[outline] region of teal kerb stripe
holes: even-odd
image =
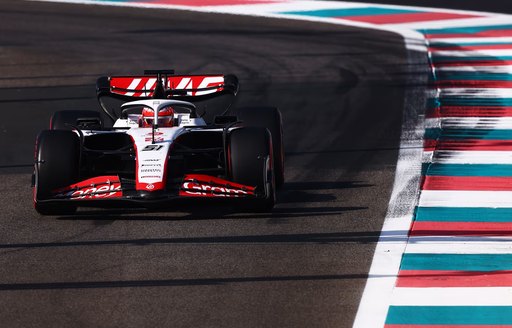
[[[440,103],[438,99],[436,98],[428,98],[427,101],[427,105],[426,103],[427,109],[434,109],[439,107],[440,105]]]
[[[394,324],[397,325],[401,324],[406,325],[512,325],[512,306],[390,306],[388,312],[386,320],[386,324],[390,325]]]
[[[512,270],[512,254],[431,254],[405,253],[402,258],[400,270],[424,270],[463,271],[479,271],[486,272],[504,270]]]
[[[491,177],[512,177],[512,165],[492,164],[452,164],[426,163],[422,165],[423,175],[430,176],[468,176]]]
[[[326,17],[344,17],[361,16],[380,15],[393,14],[410,13],[421,12],[416,10],[407,10],[386,8],[376,7],[362,7],[363,8],[327,9],[322,10],[300,11],[282,12],[279,14],[301,15],[305,16]]]
[[[512,74],[504,73],[495,73],[473,72],[447,72],[439,71],[435,74],[437,74],[437,80],[454,80],[463,81],[468,80],[489,81],[512,81]]]
[[[472,34],[486,31],[501,30],[512,30],[512,25],[496,25],[492,26],[485,26],[463,27],[450,28],[432,29],[422,29],[418,31],[424,34]]]
[[[512,98],[471,98],[469,97],[465,98],[461,97],[451,96],[444,97],[442,96],[440,100],[441,105],[448,106],[512,106]]]
[[[439,128],[428,128],[426,129],[425,130],[424,139],[438,139],[441,135],[442,130]]]
[[[415,221],[426,222],[512,222],[512,208],[461,208],[439,207],[418,207],[416,210]]]
[[[464,129],[446,128],[442,129],[438,128],[429,128],[425,130],[425,139],[457,140],[464,139],[492,140],[512,140],[512,130],[498,129],[493,130],[483,129]]]

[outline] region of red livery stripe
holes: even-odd
[[[165,189],[165,185],[164,182],[159,182],[149,183],[139,182],[137,179],[136,186],[136,190],[149,191],[156,191]],[[164,175],[165,177],[165,172]]]
[[[411,229],[410,234],[412,236],[431,236],[435,235],[450,236],[507,236],[512,235],[512,222],[439,222],[415,221]]]
[[[401,270],[399,273],[396,285],[398,287],[505,287],[512,286],[512,271],[493,271],[489,272],[473,271],[447,271],[425,270]]]
[[[198,96],[222,91],[224,86],[224,76],[220,75],[172,75],[167,78],[168,88],[172,89],[189,90],[188,96]],[[156,86],[156,78],[147,76],[111,76],[109,79],[112,93],[136,97],[151,97]],[[203,90],[199,91],[195,89],[204,89],[208,87],[208,90]]]
[[[219,178],[200,174],[185,175],[179,194],[180,196],[191,197],[233,197],[235,198],[251,196],[255,196],[255,187],[240,184]]]
[[[99,176],[91,178],[85,180],[57,190],[55,190],[55,198],[72,199],[77,199],[81,200],[86,199],[96,199],[115,198],[119,198],[123,196],[120,180],[118,176]]]
[[[337,17],[339,18],[354,21],[370,23],[377,24],[394,24],[398,23],[419,22],[432,21],[452,19],[457,19],[478,17],[482,17],[481,15],[463,14],[452,13],[432,12],[418,12],[416,13],[400,13],[394,14],[372,15],[357,16],[347,17]]]

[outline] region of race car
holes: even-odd
[[[33,183],[34,208],[42,215],[70,215],[82,206],[103,207],[172,207],[178,200],[193,199],[225,200],[250,211],[268,211],[273,208],[276,198],[276,191],[284,182],[284,155],[281,111],[274,107],[249,107],[232,110],[231,105],[239,90],[238,79],[233,75],[175,75],[173,70],[150,70],[136,76],[105,76],[98,79],[96,84],[97,96],[103,115],[99,111],[79,110],[57,111],[51,118],[49,130],[42,131],[36,139]],[[228,103],[218,100],[227,97]]]

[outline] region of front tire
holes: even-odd
[[[62,215],[73,214],[76,210],[76,206],[68,203],[63,203],[58,205],[41,202],[52,198],[54,190],[71,185],[78,180],[79,176],[80,154],[80,141],[78,136],[74,132],[65,130],[47,130],[40,133],[37,139],[36,147],[34,195],[34,204],[36,211],[43,215]]]
[[[275,203],[275,182],[273,168],[272,151],[272,140],[269,132],[266,128],[244,127],[232,131],[229,140],[229,147],[230,161],[229,166],[232,181],[238,183],[249,186],[255,186],[257,194],[265,196],[242,202],[242,207],[246,209],[257,211],[270,211],[273,207]]]
[[[284,183],[284,147],[283,136],[282,117],[280,111],[275,107],[245,107],[238,109],[237,114],[238,118],[247,126],[267,128],[271,134],[272,140],[272,148],[274,167],[276,185],[279,189]]]

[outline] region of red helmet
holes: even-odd
[[[163,109],[158,113],[158,127],[173,127],[174,111],[171,107],[167,107]],[[141,127],[151,127],[154,119],[154,111],[150,108],[144,107],[142,111]]]

